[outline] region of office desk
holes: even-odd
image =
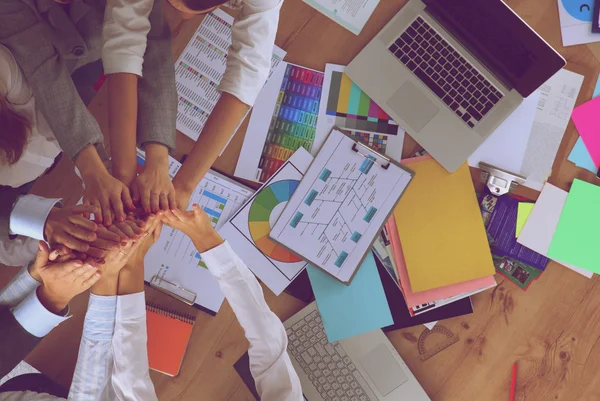
[[[472,297],[475,313],[439,323],[461,337],[460,341],[425,362],[420,361],[416,342],[425,328],[420,326],[389,333],[389,337],[432,400],[494,401],[508,399],[512,363],[518,362],[517,400],[600,400],[600,346],[600,294],[597,277],[590,280],[552,262],[540,279],[525,293],[499,275],[497,288]],[[224,303],[216,318],[197,311],[197,321],[180,376],[173,378],[151,372],[160,400],[250,400],[251,396],[231,366],[247,348],[247,341],[228,304]],[[406,2],[382,0],[361,34],[356,36],[298,0],[284,0],[276,43],[288,52],[285,60],[323,71],[326,62],[346,65]],[[562,48],[556,0],[511,0],[508,4],[568,60],[568,68],[586,76],[577,104],[589,99],[600,69],[600,44]],[[86,297],[82,296],[73,302],[73,308],[78,315],[52,333],[27,360],[63,384],[69,384],[73,371]],[[550,182],[567,190],[575,177],[594,182],[596,175],[574,167],[566,158],[578,135],[571,122],[558,153]],[[175,59],[181,52],[203,17],[181,21],[168,6],[166,12],[174,34],[173,50]],[[214,166],[219,171],[232,175],[243,141],[247,120]],[[303,303],[286,294],[276,297],[265,287],[265,297],[272,308],[283,321],[302,308]],[[39,192],[62,193],[69,187],[69,162],[63,161],[53,177],[61,177],[67,184],[59,186],[38,184]],[[89,106],[106,129],[106,86]],[[167,306],[189,312],[190,308],[150,289],[147,296]],[[193,144],[190,139],[178,133],[178,150],[186,154]],[[410,155],[419,146],[407,135],[404,155]],[[538,193],[526,190],[521,193],[535,199]],[[71,199],[78,199],[77,193]]]

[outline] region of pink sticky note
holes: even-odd
[[[408,307],[413,307],[430,302],[450,298],[461,294],[473,292],[496,285],[496,282],[493,276],[485,277],[420,292],[413,292],[411,286],[402,248],[400,241],[394,216],[392,215],[388,220],[386,224],[399,277],[400,283],[406,303]]]
[[[572,113],[571,117],[594,163],[597,169],[600,167],[600,97],[597,97],[575,108]]]

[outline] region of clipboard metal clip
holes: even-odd
[[[525,184],[526,178],[522,176],[515,174],[480,161],[479,168],[481,171],[481,178],[485,181],[487,186],[492,193],[496,195],[503,195],[513,191],[520,185]]]
[[[150,286],[191,306],[194,304],[197,296],[192,292],[184,288],[177,284],[163,278],[157,275],[154,275],[149,283]]]
[[[373,163],[378,165],[384,169],[387,170],[390,166],[389,158],[377,152],[365,145],[359,142],[355,142],[352,147],[353,151],[361,155],[367,159],[370,159]],[[367,152],[375,154],[388,162],[384,164],[380,163],[371,155],[366,154],[361,152],[358,148],[358,146],[365,148]]]

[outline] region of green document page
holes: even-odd
[[[577,266],[595,273],[600,273],[600,248],[598,244],[597,234],[600,228],[600,187],[575,178],[567,198],[548,252],[548,258],[559,260],[565,263]]]

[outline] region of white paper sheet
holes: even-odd
[[[287,160],[277,173],[260,188],[247,202],[219,231],[220,235],[229,242],[251,271],[272,291],[278,296],[305,268],[307,263],[303,260],[269,239],[268,233],[279,217],[288,201],[313,159],[304,148],[300,148]]]
[[[379,0],[304,0],[304,2],[322,13],[331,19],[356,35],[360,33],[376,7],[379,3]]]
[[[519,174],[521,170],[523,163],[529,138],[539,102],[540,98],[540,91],[538,90],[528,97],[523,102],[486,140],[468,159],[469,165],[473,167],[479,167],[479,162],[484,162],[505,170]]]
[[[325,139],[329,132],[316,133],[316,125],[324,73],[281,61],[274,69],[271,77],[260,93],[251,114],[249,123],[234,175],[238,177],[257,182],[266,182],[297,148],[302,146],[314,156]]]
[[[411,180],[411,174],[394,164],[389,164],[388,169],[381,166],[387,162],[364,149],[359,153],[353,149],[354,141],[339,131],[333,130],[304,177],[270,234],[271,238],[300,255],[312,264],[325,270],[342,282],[349,282],[393,208]]]
[[[196,304],[215,312],[219,310],[224,298],[217,282],[205,266],[200,256],[189,237],[182,232],[164,225],[159,240],[149,250],[145,258],[145,280],[150,282],[155,275],[183,287],[196,295]],[[196,188],[192,195],[187,210],[191,209],[191,205],[195,203],[199,204],[212,220],[213,227],[217,229],[224,225],[231,215],[237,211],[252,195],[253,191],[213,171],[209,171]],[[182,164],[174,159],[170,158],[170,175],[172,179]],[[144,153],[138,150],[138,164]]]
[[[425,323],[423,324],[427,329],[432,330],[438,322],[439,321],[433,321],[435,322]]]
[[[220,96],[217,87],[221,80],[226,68],[226,62],[228,50],[231,45],[231,27],[234,20],[232,16],[217,8],[206,16],[187,45],[175,64],[176,85],[178,94],[178,104],[177,129],[192,139],[197,140],[208,118]],[[271,68],[277,66],[287,52],[274,45]]]
[[[518,238],[517,242],[530,249],[542,255],[546,256],[566,200],[568,193],[558,188],[551,184],[546,183],[543,188],[541,193]],[[588,278],[592,277],[593,273],[581,268],[566,264],[560,261],[555,261],[580,274]]]
[[[569,0],[558,0],[559,15],[563,44],[565,46],[575,45],[600,41],[600,35],[592,33],[593,1]]]
[[[534,189],[540,190],[552,172],[552,167],[561,142],[568,124],[584,78],[582,75],[562,69],[539,88],[541,95],[525,154],[523,165],[520,174],[528,179],[524,185]]]

